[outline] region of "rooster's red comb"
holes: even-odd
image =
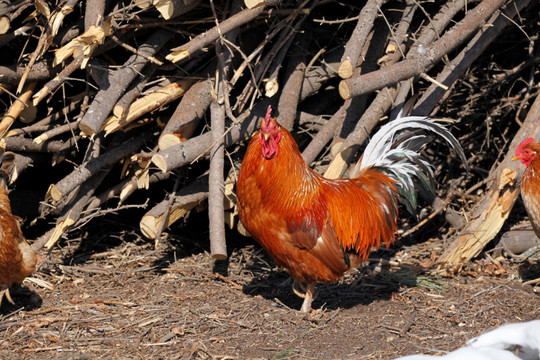
[[[518,145],[518,146],[516,150],[516,155],[520,156],[522,154],[523,150],[524,147],[533,142],[534,142],[534,139],[532,138],[528,138],[524,140]]]
[[[265,118],[265,124],[268,125],[272,118],[271,115],[272,109],[270,105],[269,104]]]

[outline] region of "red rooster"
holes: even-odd
[[[387,124],[374,136],[365,150],[355,179],[327,179],[310,169],[304,161],[297,145],[290,133],[272,118],[270,106],[265,118],[261,118],[261,129],[254,135],[247,148],[241,167],[237,184],[237,195],[240,219],[247,230],[261,245],[278,266],[286,269],[295,280],[293,287],[295,294],[298,281],[307,285],[301,312],[310,312],[315,284],[337,281],[350,269],[358,265],[359,260],[365,260],[373,247],[379,247],[382,242],[388,247],[393,243],[397,226],[398,202],[400,198],[410,211],[416,206],[415,184],[419,184],[430,190],[433,179],[430,164],[417,153],[431,138],[426,133],[438,134],[454,148],[466,163],[462,148],[450,132],[428,119],[421,117],[407,117],[398,119]]]
[[[517,148],[513,160],[520,160],[526,166],[521,183],[521,194],[524,205],[535,233],[540,239],[540,204],[539,200],[540,194],[540,157],[536,154],[540,153],[540,143],[535,142],[531,137],[521,142]]]
[[[4,153],[0,148],[0,160],[2,163],[0,178],[0,305],[5,294],[8,302],[14,303],[9,292],[9,288],[12,284],[21,282],[35,271],[37,260],[37,254],[26,241],[21,231],[20,224],[20,218],[12,214],[10,203],[8,196],[7,181],[9,170],[13,161],[13,153]]]

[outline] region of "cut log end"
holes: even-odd
[[[90,137],[95,135],[96,134],[96,130],[94,129],[89,125],[85,123],[81,122],[79,125],[79,128],[82,136]]]
[[[141,220],[139,225],[141,232],[146,238],[151,239],[155,239],[158,227],[161,220],[161,216],[159,217],[152,216],[146,215],[148,216],[143,216]]]
[[[265,83],[265,95],[270,98],[271,97],[273,97],[278,92],[279,88],[279,84],[276,77],[272,79]]]
[[[186,13],[197,7],[201,0],[154,0],[153,4],[160,13],[165,20],[168,20]]]
[[[243,225],[240,220],[237,225],[237,231],[243,236],[247,237],[251,237],[251,235],[248,231]]]
[[[164,150],[168,148],[178,144],[182,142],[182,141],[181,137],[176,134],[172,133],[168,133],[170,134],[165,134],[160,137],[158,141],[158,146],[160,150]]]
[[[58,187],[53,184],[51,184],[47,192],[46,197],[47,199],[51,199],[55,202],[57,202],[61,200],[63,196],[63,194],[58,188]]]
[[[335,179],[340,178],[347,168],[351,159],[354,154],[354,149],[350,148],[346,148],[336,155],[334,159],[331,163],[324,174],[324,177],[331,179]],[[339,147],[341,147],[343,143],[339,143]]]
[[[351,98],[351,94],[350,92],[351,90],[348,84],[345,80],[342,80],[339,84],[339,93],[341,97],[345,100],[349,100]]]
[[[150,2],[147,1],[149,0],[133,0],[133,3],[137,5],[140,8],[145,9],[151,6]]]
[[[119,105],[115,105],[112,111],[113,115],[120,119],[124,119],[124,118],[126,115],[126,110],[123,106]]]
[[[30,103],[22,109],[19,119],[22,123],[27,124],[33,123],[36,119],[37,115],[37,107]]]
[[[340,65],[338,69],[338,74],[342,79],[346,79],[350,78],[353,74],[354,70],[354,68],[350,60],[351,59],[345,59]]]
[[[166,160],[162,155],[158,154],[157,154],[153,156],[152,157],[152,162],[163,172],[167,172],[168,170]]]
[[[0,35],[4,35],[5,34],[9,31],[10,27],[10,21],[8,17],[4,16],[0,17]]]
[[[175,8],[174,3],[172,0],[160,0],[158,1],[154,1],[153,3],[156,8],[161,15],[165,20],[169,20],[173,16]]]
[[[227,259],[227,255],[225,254],[220,253],[211,254],[213,259],[222,261]]]
[[[36,144],[41,144],[49,139],[48,134],[46,133],[44,133],[33,139],[33,142]]]
[[[266,5],[266,2],[263,0],[244,0],[244,2],[247,8],[249,9],[253,9],[253,8]]]
[[[173,52],[166,56],[166,59],[174,63],[178,62],[190,56],[190,52],[188,50],[184,49],[173,49]]]

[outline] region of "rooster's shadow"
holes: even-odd
[[[5,297],[0,305],[0,316],[5,316],[21,311],[30,311],[35,310],[41,308],[43,300],[39,294],[35,291],[31,289],[23,284],[15,284],[10,287],[10,294],[15,304],[10,303]]]
[[[312,304],[313,309],[323,308],[330,310],[347,309],[359,306],[365,306],[380,300],[389,300],[402,286],[417,287],[415,272],[411,271],[399,272],[391,271],[384,269],[374,273],[374,266],[367,264],[359,267],[350,272],[339,282],[327,284],[317,284],[316,289],[317,296]],[[285,271],[263,267],[255,262],[249,267],[254,276],[242,289],[243,293],[250,296],[260,296],[271,301],[277,306],[285,306],[292,309],[300,309],[303,299],[294,294],[292,287],[292,277]]]

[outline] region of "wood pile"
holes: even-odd
[[[211,252],[218,259],[226,258],[225,225],[242,231],[235,212],[234,183],[245,142],[256,130],[259,118],[271,104],[282,123],[298,137],[305,160],[330,177],[344,176],[362,145],[381,122],[394,118],[403,109],[415,115],[437,115],[459,81],[510,26],[530,29],[539,7],[529,0],[496,0],[435,2],[375,0],[341,2],[329,0],[235,0],[224,2],[194,0],[74,1],[18,0],[0,3],[0,92],[5,109],[0,125],[1,145],[17,154],[16,174],[20,177],[30,168],[45,163],[50,170],[39,181],[48,181],[40,199],[37,218],[55,222],[32,246],[49,248],[71,231],[104,214],[142,205],[140,229],[144,236],[158,242],[164,229],[194,210],[209,204]],[[454,267],[478,254],[485,244],[466,254],[457,245],[468,242],[461,236],[441,261],[444,267]],[[529,71],[539,61],[533,50],[515,72]],[[517,197],[513,181],[513,193],[503,196],[506,202],[502,213],[507,215]],[[143,205],[131,201],[135,191],[146,192],[148,200]],[[532,103],[534,81],[518,101]],[[504,170],[497,163],[489,173],[491,182]],[[466,235],[486,225],[468,223]],[[508,141],[504,150],[509,155],[516,145]],[[528,119],[533,123],[538,110],[533,106]],[[485,219],[488,205],[476,216]],[[538,121],[528,130],[539,131]],[[528,43],[526,33],[519,44]],[[539,33],[528,39],[533,44]]]

